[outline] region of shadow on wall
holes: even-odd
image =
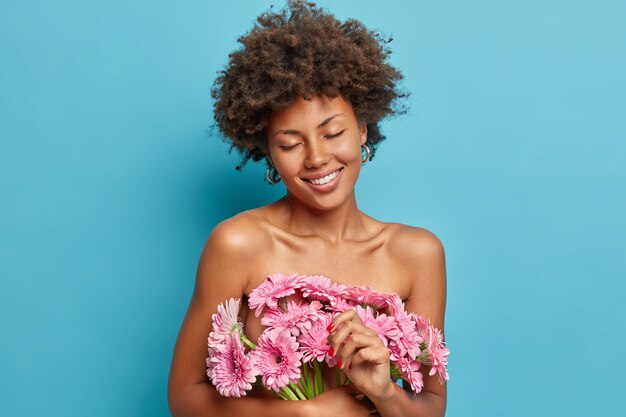
[[[271,185],[265,181],[266,166],[264,162],[249,162],[240,172],[235,169],[242,159],[236,151],[229,152],[227,145],[216,138],[204,136],[190,141],[182,141],[190,145],[186,147],[173,146],[169,149],[170,153],[154,168],[155,174],[165,181],[160,183],[156,191],[158,200],[155,204],[170,206],[169,214],[176,226],[184,230],[184,235],[180,237],[185,240],[197,237],[200,233],[205,240],[215,225],[243,211],[268,204],[284,196],[285,190],[283,183]],[[165,178],[160,172],[164,163],[173,168]],[[170,142],[180,144],[182,140],[173,140]]]
[[[203,138],[186,148],[174,147],[154,168],[156,173],[166,163],[173,168],[166,176],[161,172],[161,182],[155,187],[153,204],[165,211],[158,221],[163,256],[157,256],[158,272],[164,278],[151,277],[160,284],[158,300],[153,303],[159,307],[152,317],[155,323],[144,327],[140,350],[150,350],[144,364],[135,365],[143,370],[140,378],[142,388],[134,397],[131,416],[169,416],[167,401],[167,382],[174,345],[194,287],[197,264],[204,243],[215,225],[243,211],[264,205],[283,197],[285,190],[283,184],[271,185],[264,181],[266,166],[262,163],[248,163],[241,172],[235,169],[241,158],[236,152],[228,153],[228,149],[211,138]]]
[[[212,229],[216,224],[241,212],[268,204],[284,196],[285,190],[282,184],[271,185],[263,180],[265,176],[264,166],[260,163],[250,164],[241,171],[237,171],[231,163],[232,157],[224,162],[225,157],[221,163],[208,167],[205,173],[192,180],[193,188],[187,197],[191,199],[190,203],[194,209],[194,218],[204,231],[206,225]]]

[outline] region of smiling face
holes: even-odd
[[[272,113],[269,118],[267,127],[268,147],[270,157],[289,193],[305,204],[320,210],[327,210],[337,207],[354,196],[354,187],[360,171],[361,163],[361,145],[365,143],[367,135],[366,123],[358,124],[351,105],[340,96],[331,99],[323,95],[315,95],[310,102],[299,96],[290,106]]]

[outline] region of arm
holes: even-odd
[[[408,266],[413,271],[410,275],[415,277],[413,283],[410,295],[405,302],[406,310],[420,314],[430,319],[432,325],[444,331],[444,322],[446,298],[446,277],[444,249],[439,239],[431,233],[423,229],[410,228],[399,240],[406,241],[404,255]],[[392,383],[390,389],[378,398],[371,399],[377,407],[381,415],[385,417],[406,416],[435,417],[444,416],[446,407],[447,395],[446,385],[440,384],[436,375],[428,377],[429,367],[422,368],[424,376],[424,389],[415,397],[409,392],[410,388],[404,390]]]
[[[218,304],[231,297],[241,299],[245,290],[249,271],[255,258],[253,250],[260,247],[263,239],[249,220],[235,218],[219,224],[210,235],[201,256],[198,268],[195,287],[189,307],[181,327],[174,350],[168,385],[168,400],[171,413],[174,417],[219,416],[223,417],[244,415],[265,416],[299,416],[301,409],[296,402],[283,401],[277,398],[254,398],[250,397],[236,398],[222,397],[213,387],[206,374],[207,340],[210,331],[212,314],[216,312]]]
[[[344,365],[344,371],[351,381],[370,399],[382,417],[400,417],[405,416],[428,417],[439,417],[445,415],[446,401],[446,386],[439,383],[437,376],[428,377],[429,367],[423,367],[424,386],[420,394],[414,397],[409,387],[401,388],[389,380],[389,352],[375,332],[363,325],[354,311],[350,310],[337,317],[334,321],[337,330],[331,333],[330,342]],[[440,241],[431,233],[422,229],[411,228],[402,233],[394,243],[394,249],[401,257],[402,264],[407,266],[406,276],[413,277],[409,296],[405,302],[405,309],[428,317],[432,324],[443,331],[446,292],[445,259],[443,248]],[[346,363],[351,365],[346,369]]]

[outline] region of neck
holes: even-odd
[[[301,236],[316,236],[331,243],[338,243],[349,240],[361,240],[366,234],[363,215],[357,207],[356,200],[354,193],[342,204],[338,207],[330,210],[321,210],[304,204],[294,196],[288,192],[286,196],[282,199],[284,203],[287,211],[286,220],[288,230],[292,233]]]

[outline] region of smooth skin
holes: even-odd
[[[268,121],[268,156],[288,189],[285,197],[264,207],[243,212],[218,224],[209,236],[199,262],[194,292],[177,340],[172,361],[168,390],[169,405],[173,416],[254,416],[367,416],[377,412],[384,417],[407,416],[444,416],[446,404],[446,386],[439,383],[436,376],[428,377],[428,367],[423,368],[425,384],[421,393],[415,397],[389,380],[389,353],[373,330],[363,325],[352,309],[336,317],[329,341],[342,365],[342,370],[354,385],[330,389],[314,399],[306,401],[282,401],[267,391],[257,390],[242,398],[222,398],[212,386],[206,374],[207,338],[210,331],[210,317],[217,311],[217,305],[229,298],[243,298],[242,317],[248,337],[255,342],[263,330],[260,319],[247,311],[247,296],[269,275],[276,272],[326,275],[336,282],[353,286],[368,286],[381,292],[398,293],[404,301],[406,310],[427,316],[433,325],[443,330],[446,294],[445,256],[441,241],[426,229],[375,220],[358,210],[354,189],[361,167],[361,145],[367,140],[366,124],[357,120],[349,102],[340,97],[331,99],[318,94],[309,101],[299,97],[288,107],[272,113]],[[320,187],[306,181],[339,170],[339,174],[333,182]],[[329,373],[327,381],[330,388],[333,378]]]

